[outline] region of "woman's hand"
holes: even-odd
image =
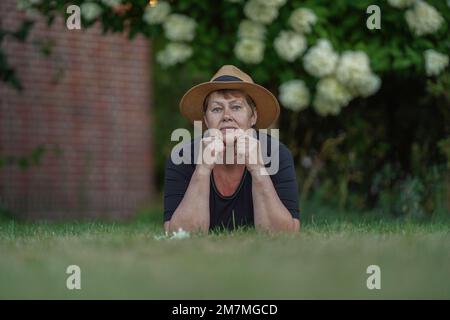
[[[198,162],[197,160],[199,170],[205,173],[211,173],[211,172],[216,163],[222,163],[223,159],[224,151],[224,143],[221,137],[218,133],[213,131],[210,136],[202,138],[200,141],[201,147],[198,157],[199,157]]]
[[[247,169],[252,175],[257,174],[261,174],[264,170],[265,166],[263,161],[262,152],[260,141],[250,134],[245,132],[237,136],[236,143],[236,149],[237,163],[246,165]]]

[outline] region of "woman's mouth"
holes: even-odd
[[[233,127],[223,127],[225,128],[221,128],[220,130],[221,132],[225,132],[229,131],[227,132],[232,132],[237,129],[239,128]]]

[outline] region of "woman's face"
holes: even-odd
[[[230,93],[223,94],[219,92],[213,92],[209,97],[208,104],[204,115],[206,124],[209,129],[217,129],[221,131],[224,136],[226,133],[226,129],[233,131],[236,129],[241,129],[245,131],[253,126],[256,122],[257,117],[256,110],[252,111],[252,107],[247,102],[245,93],[237,90]]]

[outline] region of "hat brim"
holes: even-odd
[[[237,81],[220,81],[215,82],[207,82],[199,84],[193,87],[185,93],[180,102],[180,110],[181,114],[193,123],[195,121],[203,121],[203,104],[206,97],[210,92],[222,89],[235,89],[243,91],[251,97],[255,103],[257,111],[257,120],[255,125],[257,129],[262,129],[267,128],[278,118],[280,111],[280,107],[278,102],[274,95],[267,89],[257,84],[253,83]]]

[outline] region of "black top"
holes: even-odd
[[[245,169],[239,185],[234,194],[230,196],[222,196],[217,189],[214,182],[213,174],[211,174],[210,182],[210,230],[217,228],[225,228],[231,230],[239,226],[254,226],[254,217],[252,195],[252,175]],[[170,220],[174,212],[182,200],[185,194],[196,166],[194,162],[194,145],[199,142],[199,138],[189,142],[191,150],[191,164],[174,164],[170,156],[166,163],[164,194],[164,221]],[[279,142],[279,168],[277,172],[270,175],[276,191],[281,201],[294,218],[299,219],[299,211],[298,190],[295,169],[293,159],[290,151],[285,145]],[[266,149],[263,147],[263,158],[266,159],[266,155],[265,150],[268,150],[267,157],[271,156],[270,147],[275,138],[265,134],[265,137],[269,137]],[[184,155],[182,149],[176,149],[172,152],[177,152],[180,156]],[[272,162],[268,162],[265,166],[269,168]],[[263,135],[257,132],[257,138]]]

